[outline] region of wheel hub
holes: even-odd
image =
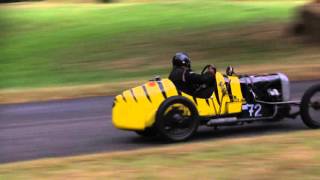
[[[178,123],[182,123],[184,119],[181,115],[182,114],[175,113],[177,114],[172,115],[174,116],[172,117],[174,122]]]
[[[320,109],[320,102],[316,101],[318,102],[313,102],[311,105],[313,109],[318,110]]]

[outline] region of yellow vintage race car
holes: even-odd
[[[219,72],[215,73],[216,84],[212,89],[212,93],[208,98],[198,97],[181,91],[168,79],[156,78],[140,86],[125,91],[115,97],[112,112],[112,121],[114,126],[119,129],[133,131],[142,136],[159,136],[170,141],[182,141],[191,137],[196,131],[199,125],[203,125],[216,127],[226,125],[241,125],[246,123],[264,120],[270,122],[288,117],[293,118],[301,114],[302,118],[306,125],[312,128],[320,128],[320,84],[316,85],[307,90],[301,101],[290,101],[290,96],[289,81],[286,75],[279,73],[263,75],[243,75],[239,76],[234,73],[232,67],[228,67],[226,75]],[[299,112],[291,112],[291,105],[301,106]]]

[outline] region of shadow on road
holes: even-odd
[[[300,119],[294,120],[288,120],[277,122],[270,123],[264,122],[240,126],[231,126],[219,127],[216,131],[214,128],[204,127],[200,127],[194,137],[187,142],[197,142],[209,140],[212,141],[225,139],[236,138],[250,137],[255,136],[255,137],[273,134],[283,134],[285,133],[299,131],[309,129],[304,126]],[[137,145],[139,144],[143,146],[165,145],[170,143],[164,141],[159,138],[146,138],[138,136],[139,135],[132,134],[132,136],[125,138],[123,143],[135,144]]]

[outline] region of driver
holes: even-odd
[[[215,77],[216,69],[213,65],[209,65],[206,73],[200,74],[199,74],[192,72],[191,67],[191,62],[190,58],[187,53],[181,52],[177,52],[179,53],[176,53],[172,60],[173,69],[172,70],[169,76],[169,79],[174,83],[177,88],[178,89],[188,94],[190,94],[194,96],[203,97],[210,97],[211,95],[209,90],[209,93],[202,91],[209,88],[210,87],[211,90],[215,84]]]

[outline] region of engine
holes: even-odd
[[[278,73],[276,74],[261,75],[243,76],[240,78],[242,91],[244,95],[245,98],[250,101],[253,101],[253,99],[256,99],[264,101],[271,102],[289,101],[290,99],[290,85],[288,77],[284,74],[282,73]]]

